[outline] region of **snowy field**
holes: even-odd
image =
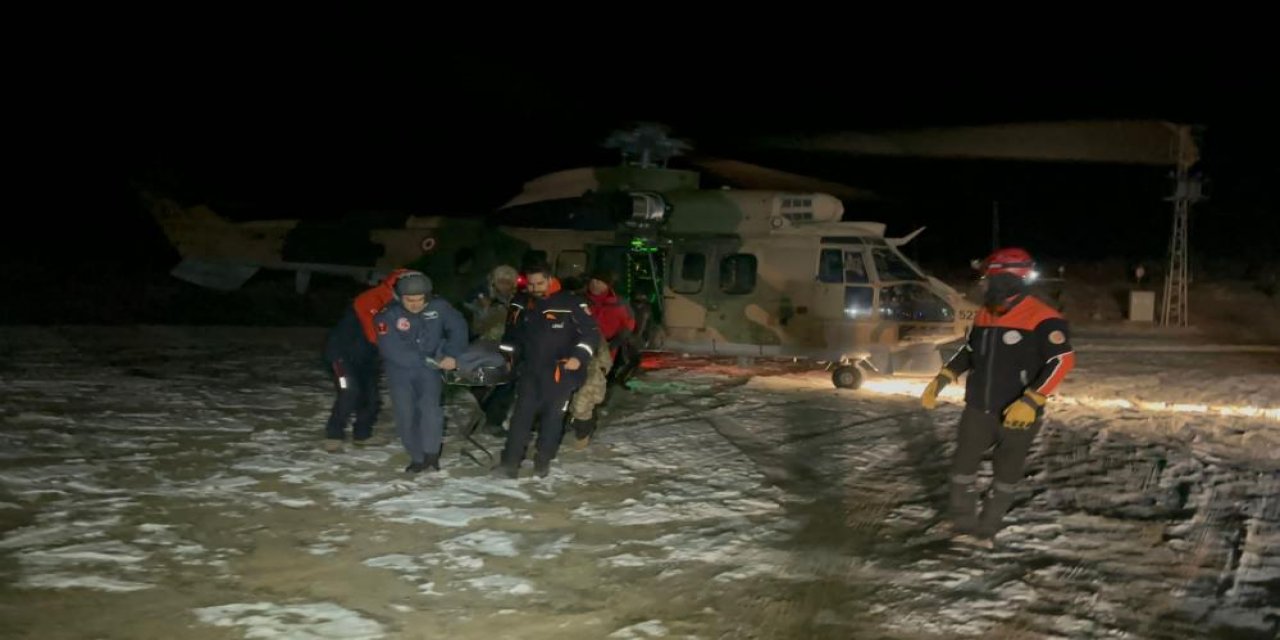
[[[1057,399],[1030,459],[1026,489],[994,551],[955,545],[940,533],[958,387],[934,414],[916,411],[921,380],[873,380],[860,392],[834,390],[827,375],[768,365],[750,371],[694,359],[669,361],[611,399],[599,438],[586,453],[563,449],[549,479],[495,480],[460,451],[475,448],[456,436],[447,440],[441,474],[410,478],[399,445],[327,455],[319,447],[332,393],[318,357],[324,333],[315,329],[0,328],[0,636],[22,638],[1138,638],[1274,638],[1280,625],[1280,351],[1113,338],[1079,339],[1079,365]],[[448,415],[455,430],[471,416],[469,395],[450,397]],[[378,429],[391,432],[391,412],[385,409]]]

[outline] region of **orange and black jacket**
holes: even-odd
[[[984,308],[979,311],[965,344],[944,367],[957,376],[968,372],[965,399],[967,407],[998,414],[1029,390],[1047,397],[1058,387],[1075,362],[1066,320],[1055,310],[1035,297],[1025,296],[1006,313],[997,316]]]
[[[560,363],[572,357],[577,358],[582,365],[577,372],[568,375],[575,386],[581,383],[600,341],[599,328],[585,300],[572,293],[560,290],[558,281],[553,279],[551,288],[546,298],[536,299],[527,294],[520,294],[513,299],[507,326],[500,348],[511,360],[519,375],[533,375],[537,379],[557,383],[561,383]]]

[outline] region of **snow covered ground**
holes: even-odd
[[[995,551],[955,545],[938,533],[957,402],[923,414],[913,402],[922,380],[872,380],[862,392],[836,391],[826,375],[773,366],[747,371],[694,359],[673,359],[612,400],[598,441],[585,454],[564,449],[549,479],[496,480],[460,453],[466,442],[448,440],[441,475],[408,477],[399,445],[330,455],[318,448],[331,393],[317,357],[323,334],[313,329],[69,328],[0,330],[0,623],[14,637],[155,638],[617,638],[1274,637],[1280,620],[1280,352],[1119,339],[1079,340],[1079,368],[1061,391],[1030,460],[1027,489]],[[451,425],[470,416],[468,396],[450,400]],[[378,428],[391,430],[389,410]]]

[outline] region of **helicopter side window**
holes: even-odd
[[[864,284],[869,282],[864,255],[859,251],[844,252],[844,282],[852,284]]]
[[[596,248],[593,263],[595,269],[609,270],[617,276],[625,274],[627,270],[627,246],[610,245],[608,246],[600,246]]]
[[[720,288],[723,293],[734,295],[750,294],[755,289],[757,261],[755,256],[750,254],[733,254],[722,259],[720,266]]]
[[[823,249],[820,254],[818,280],[823,283],[839,283],[843,282],[843,277],[842,270],[844,266],[842,256],[842,251],[839,249]]]
[[[869,318],[872,312],[874,289],[867,286],[847,286],[845,289],[844,314],[847,319],[854,319]]]
[[[880,281],[917,281],[925,279],[900,256],[887,247],[878,247],[873,249],[873,257]]]
[[[699,293],[702,289],[706,268],[706,255],[699,253],[683,253],[677,267],[673,263],[673,270],[678,276],[671,281],[672,290],[681,294],[690,294]]]
[[[577,250],[568,250],[558,253],[555,271],[558,278],[563,279],[582,275],[586,270],[587,255],[585,251]]]

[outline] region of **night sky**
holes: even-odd
[[[144,50],[127,56],[86,59],[72,74],[43,76],[32,103],[41,114],[24,131],[36,143],[25,166],[37,175],[24,186],[48,231],[8,249],[7,261],[70,266],[112,260],[139,270],[166,271],[173,256],[134,198],[133,184],[147,183],[241,219],[279,217],[334,217],[350,211],[403,210],[419,214],[483,214],[517,193],[522,182],[549,171],[617,160],[599,145],[610,131],[636,121],[662,121],[704,154],[744,160],[871,189],[885,197],[882,203],[855,206],[853,217],[885,221],[896,236],[924,224],[931,228],[912,247],[917,256],[952,262],[978,256],[989,248],[992,201],[1000,201],[1002,240],[1063,260],[1161,258],[1170,226],[1166,168],[849,158],[760,150],[751,142],[766,134],[1093,118],[1158,118],[1205,124],[1209,128],[1203,154],[1212,200],[1197,209],[1192,245],[1207,259],[1273,260],[1280,227],[1275,186],[1280,173],[1274,80],[1251,73],[1200,77],[1191,91],[1178,87],[1175,75],[1137,67],[1102,75],[1068,68],[1005,74],[870,67],[855,52],[813,60],[771,57],[690,59],[676,54],[596,54],[608,73],[587,72],[584,58],[569,53],[471,56],[444,50],[366,48],[353,42],[316,50],[248,50],[210,46],[167,56]]]

